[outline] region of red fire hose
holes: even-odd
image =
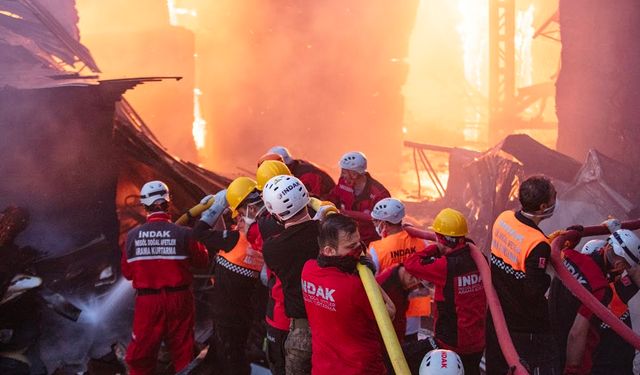
[[[640,351],[640,336],[636,335],[633,331],[618,319],[607,307],[603,305],[585,288],[579,283],[563,265],[561,255],[562,247],[566,241],[576,241],[583,237],[609,234],[608,228],[603,225],[598,226],[586,227],[581,233],[574,230],[567,231],[556,238],[552,243],[552,248],[551,263],[556,272],[557,276],[570,291],[588,308],[606,324],[610,326],[613,330],[625,340]],[[622,228],[633,230],[640,228],[640,220],[635,220],[622,223]]]
[[[477,266],[481,276],[488,304],[494,324],[500,347],[507,362],[510,368],[515,368],[514,375],[529,375],[528,371],[520,363],[519,356],[512,341],[505,321],[503,312],[493,285],[489,266],[485,257],[475,245],[470,244],[471,252],[473,259]],[[428,240],[436,240],[435,233],[426,231],[410,226],[403,227],[411,236]],[[371,221],[370,215],[360,212],[343,210],[340,212],[359,221]]]
[[[576,280],[564,266],[561,257],[562,247],[566,241],[577,241],[582,237],[610,234],[609,229],[604,225],[586,227],[580,232],[571,230],[558,236],[552,243],[551,263],[555,270],[558,277],[563,283],[582,303],[626,341],[640,351],[640,337],[624,324],[608,309],[603,305],[585,288]],[[498,339],[505,358],[510,367],[516,366],[516,374],[528,374],[522,366],[507,329],[503,313],[491,281],[490,269],[483,255],[475,246],[471,246],[471,253],[481,275],[488,303],[492,316]],[[429,240],[435,240],[435,234],[406,225],[405,230],[412,236]],[[360,221],[371,221],[370,215],[362,212],[350,211],[340,211],[344,214]],[[640,219],[621,223],[623,229],[635,230],[640,229]]]

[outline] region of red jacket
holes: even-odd
[[[311,197],[312,196],[321,199],[325,199],[330,194],[331,190],[335,187],[335,183],[329,174],[314,164],[306,161],[297,159],[290,164],[288,166],[294,176],[300,179],[307,189]]]
[[[265,319],[270,326],[285,331],[289,330],[290,319],[286,316],[284,304],[284,295],[281,281],[277,277],[272,271],[267,268],[267,287],[269,291],[269,297],[267,303]],[[268,238],[282,231],[284,227],[278,224],[272,216],[265,211],[250,228],[249,233],[258,228],[258,233],[254,233],[248,238],[255,238],[251,241],[253,246],[259,246],[261,252],[264,241],[263,236]]]
[[[123,251],[121,263],[122,273],[125,278],[133,281],[133,287],[137,289],[158,289],[166,287],[174,287],[190,285],[192,281],[191,267],[199,268],[206,267],[208,263],[208,252],[202,244],[193,240],[190,228],[177,225],[172,223],[168,214],[164,213],[153,213],[147,217],[147,222],[134,228],[128,232]]]
[[[373,209],[376,203],[385,198],[391,197],[389,191],[379,182],[366,173],[367,181],[363,191],[355,197],[353,188],[346,185],[342,177],[328,196],[328,200],[332,202],[340,209],[363,212],[369,214]],[[360,237],[367,245],[372,241],[380,238],[377,234],[374,226],[371,221],[358,221]]]
[[[446,256],[429,258],[428,254],[434,254],[436,245],[432,244],[420,252],[415,253],[404,262],[405,269],[415,277],[434,283],[435,289],[434,299],[437,307],[435,313],[435,338],[439,346],[445,349],[449,349],[461,354],[468,354],[482,352],[485,346],[486,298],[479,272],[471,256],[469,247],[465,246]]]
[[[612,294],[604,267],[604,257],[597,253],[590,255],[582,254],[573,249],[564,249],[563,254],[563,264],[576,280],[597,298],[602,304],[607,305],[611,302]],[[600,327],[601,321],[584,304],[579,304],[576,312],[591,322],[588,332],[580,369],[580,374],[590,374],[593,363],[593,355],[600,341]],[[567,323],[561,327],[557,327],[558,333],[562,335],[558,340],[560,344],[565,346],[558,349],[565,352],[567,343],[567,336],[575,319],[575,310],[571,309],[573,305],[573,295],[568,294],[564,286],[559,287],[566,291],[559,294],[558,284],[554,281],[550,296],[550,304],[562,308],[562,311],[552,315],[552,321],[556,315],[567,315]]]
[[[277,277],[274,273],[267,269],[268,278],[269,298],[267,303],[266,322],[273,327],[285,331],[289,330],[290,319],[286,316],[284,304],[284,295],[281,281]]]
[[[306,262],[303,268],[301,277],[303,298],[312,335],[312,375],[387,374],[383,359],[384,348],[374,316],[360,279],[357,275],[345,273],[334,267],[319,268],[317,261],[313,259]]]

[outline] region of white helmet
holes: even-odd
[[[169,190],[168,186],[164,182],[156,180],[145,183],[142,187],[140,191],[140,200],[142,204],[146,206],[150,206],[154,203],[159,200],[170,201]]]
[[[363,153],[355,151],[351,151],[353,152],[348,152],[342,156],[340,160],[339,165],[341,169],[351,170],[363,175],[367,170],[367,161],[366,157]]]
[[[612,233],[607,240],[611,244],[615,254],[624,258],[628,262],[630,266],[634,266],[640,263],[640,240],[631,230],[621,229]]]
[[[268,150],[268,153],[273,153],[277,154],[281,156],[285,164],[290,164],[294,161],[293,160],[289,151],[286,147],[282,146],[275,146]]]
[[[598,239],[594,239],[585,243],[582,248],[580,252],[580,253],[588,255],[593,253],[604,247],[607,241],[606,240]]]
[[[371,213],[371,217],[376,220],[379,220],[389,222],[393,224],[400,224],[405,216],[405,208],[403,204],[400,200],[393,198],[384,198],[377,203],[374,207]]]
[[[464,375],[464,368],[461,359],[458,354],[449,350],[438,349],[430,351],[426,354],[421,363],[419,370],[419,375]]]
[[[308,192],[303,183],[297,178],[293,176],[282,175],[271,178],[266,184],[263,189],[263,200],[268,211],[272,214],[276,215],[283,220],[287,220],[299,212],[306,207],[310,200]]]

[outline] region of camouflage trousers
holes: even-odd
[[[307,321],[302,319],[293,319],[292,322],[289,334],[285,342],[285,363],[286,375],[306,375],[311,374],[311,333]]]

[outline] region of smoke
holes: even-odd
[[[372,173],[376,175],[397,173],[395,168],[400,157],[402,134],[403,100],[400,90],[406,78],[407,66],[403,61],[407,54],[407,43],[413,23],[417,1],[411,1],[395,4],[365,1],[290,2],[228,1],[201,3],[198,8],[199,27],[196,32],[198,60],[198,85],[202,91],[201,104],[209,129],[208,143],[212,145],[204,154],[205,164],[219,170],[234,171],[239,167],[252,170],[258,157],[272,146],[280,144],[289,147],[294,156],[314,161],[328,167],[337,175],[337,160],[345,151],[360,150],[369,156]]]
[[[110,75],[183,74],[187,79],[178,84],[162,83],[137,88],[126,95],[172,154],[201,163],[206,167],[229,174],[253,170],[257,158],[273,145],[285,145],[298,157],[318,162],[337,177],[337,159],[346,151],[359,150],[368,155],[371,173],[388,185],[397,185],[399,169],[408,169],[401,158],[403,139],[436,144],[485,148],[488,106],[486,95],[488,46],[487,3],[462,0],[445,2],[433,0],[411,0],[397,4],[381,1],[268,2],[258,0],[201,2],[173,0],[166,4],[155,0],[102,2],[78,0],[82,41],[89,46],[103,70]],[[557,67],[558,43],[543,40],[532,45],[533,83],[548,81]],[[519,10],[527,10],[535,2],[533,28],[554,12],[558,2],[545,0],[519,3]],[[460,30],[478,34],[478,39],[465,41],[476,43],[477,56],[468,56]],[[475,69],[482,82],[471,82],[465,75],[468,57],[480,59]],[[198,115],[194,122],[193,89],[198,88]],[[192,136],[193,124],[198,143],[206,147],[196,153]],[[553,105],[548,105],[544,114],[553,116]],[[523,46],[531,40],[518,40]]]
[[[43,323],[43,333],[39,343],[42,359],[51,373],[63,363],[74,368],[78,373],[86,371],[86,363],[91,358],[101,358],[110,352],[112,344],[128,342],[131,330],[134,293],[131,283],[124,279],[120,279],[105,293],[98,296],[94,295],[75,299],[71,301],[82,310],[78,322],[72,322],[63,318],[56,314],[46,314]],[[69,345],[71,337],[74,345]],[[61,341],[66,345],[60,345]]]
[[[111,140],[113,109],[106,108],[99,97],[95,95],[97,89],[88,87],[68,87],[34,90],[0,90],[0,125],[3,135],[0,139],[0,157],[3,161],[0,165],[0,207],[11,205],[21,206],[29,211],[31,219],[26,231],[18,237],[18,244],[33,247],[50,255],[61,254],[103,235],[116,244],[117,222],[115,215],[115,189],[116,177],[114,160],[113,151]]]

